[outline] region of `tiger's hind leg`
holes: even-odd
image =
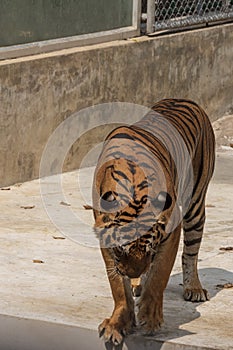
[[[198,254],[202,238],[205,220],[205,210],[204,199],[201,205],[200,203],[197,210],[195,210],[195,214],[186,215],[183,221],[184,241],[184,245],[182,259],[183,278],[184,298],[185,300],[195,302],[203,302],[210,299],[209,298],[207,290],[203,289],[200,281],[198,275],[197,265],[198,261]]]

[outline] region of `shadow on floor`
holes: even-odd
[[[164,297],[164,319],[165,323],[161,330],[153,337],[147,337],[143,336],[138,332],[125,338],[124,344],[116,347],[110,344],[105,344],[106,350],[122,350],[126,349],[131,350],[158,350],[162,348],[172,350],[173,348],[171,343],[164,347],[166,341],[176,340],[174,349],[178,347],[177,340],[187,335],[196,334],[180,328],[184,324],[186,324],[200,317],[200,313],[196,309],[203,303],[193,303],[185,301],[182,296],[183,289],[181,284],[182,278],[182,273],[171,276]],[[211,299],[217,295],[221,289],[216,286],[219,285],[223,285],[226,283],[233,283],[233,273],[223,269],[217,268],[207,268],[203,269],[199,269],[199,275],[203,285],[208,291]],[[192,349],[192,345],[188,345],[187,349]],[[195,339],[194,341],[194,348],[195,346]]]

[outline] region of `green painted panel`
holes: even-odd
[[[0,0],[0,46],[6,46],[27,43],[71,36],[91,33],[125,27],[132,25],[133,0],[9,0]]]

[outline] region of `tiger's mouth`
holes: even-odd
[[[141,248],[137,241],[135,241],[130,244],[113,248],[112,250],[114,258],[115,269],[118,274],[122,276],[126,276],[130,278],[137,278],[148,271],[149,268],[155,254],[151,251],[146,251],[145,247]]]
[[[149,269],[152,259],[150,255],[146,255],[143,259],[138,259],[138,260],[134,258],[128,257],[124,259],[115,265],[116,272],[123,277],[126,276],[130,278],[139,278],[142,274],[146,273]]]

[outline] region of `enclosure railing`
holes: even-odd
[[[156,31],[191,26],[196,24],[209,23],[224,20],[233,20],[233,0],[159,0],[147,0],[147,19],[146,32],[149,34]]]

